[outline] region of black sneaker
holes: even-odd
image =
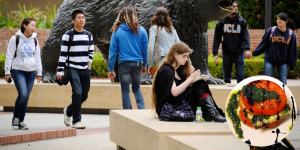
[[[20,123],[19,118],[13,118],[12,121],[12,128],[16,130],[20,129],[19,128]]]
[[[29,129],[25,123],[24,122],[20,122],[19,128],[17,129],[24,130],[28,130]]]

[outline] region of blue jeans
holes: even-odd
[[[19,118],[21,123],[22,121],[23,123],[25,116],[25,114],[27,110],[27,106],[29,98],[34,82],[36,75],[35,71],[29,72],[18,70],[14,70],[13,68],[12,73],[12,77],[14,81],[15,86],[18,92],[18,96],[15,103],[14,111],[13,113],[15,118]]]
[[[277,71],[279,80],[285,84],[287,85],[287,80],[288,68],[288,64],[276,65],[266,61],[264,61],[264,66],[265,74],[266,76],[270,76],[273,77],[274,75],[275,66],[277,67]]]
[[[118,69],[120,82],[121,86],[122,96],[122,101],[123,109],[132,109],[132,107],[129,92],[130,94],[130,80],[132,84],[132,90],[134,94],[136,101],[138,109],[145,109],[144,101],[143,96],[141,92],[140,87],[142,65],[139,61],[140,64],[137,63],[139,62],[122,62],[121,64],[120,62]]]
[[[81,121],[81,108],[82,104],[88,97],[88,93],[90,88],[90,84],[91,70],[87,69],[79,69],[71,68],[71,67],[67,69],[67,73],[72,89],[72,102],[67,108],[66,114],[70,117],[73,116],[73,120],[72,123],[74,124],[80,121]]]
[[[244,78],[244,67],[245,69],[244,60],[244,55],[242,52],[242,54],[234,56],[230,56],[226,55],[223,54],[223,68],[224,82],[229,83],[231,83],[231,76],[233,62],[235,65],[236,73],[237,83],[241,82]]]

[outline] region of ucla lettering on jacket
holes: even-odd
[[[290,43],[290,39],[286,39],[285,37],[279,36],[272,36],[272,42],[279,42],[284,43],[288,45]]]
[[[230,33],[241,33],[241,26],[238,24],[236,28],[234,24],[224,24],[224,33],[227,33],[225,32]]]

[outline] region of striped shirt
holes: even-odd
[[[82,32],[77,32],[73,29],[74,34],[73,41],[70,46],[69,53],[69,60],[67,60],[68,56],[69,34],[68,31],[63,35],[61,45],[61,51],[58,64],[57,71],[57,75],[64,75],[64,67],[67,66],[77,69],[87,69],[88,67],[88,62],[89,60],[92,64],[94,45],[92,34],[91,37],[91,43],[89,43],[89,39],[87,31],[85,30]]]

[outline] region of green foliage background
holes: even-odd
[[[264,29],[265,15],[265,0],[239,0],[238,8],[241,13],[241,16],[245,18],[248,24],[248,27],[252,29]],[[282,12],[286,13],[289,17],[289,18],[293,20],[296,27],[296,28],[300,28],[300,21],[299,23],[300,17],[300,1],[298,0],[272,0],[272,26],[276,26],[277,25],[276,20],[276,15]]]

